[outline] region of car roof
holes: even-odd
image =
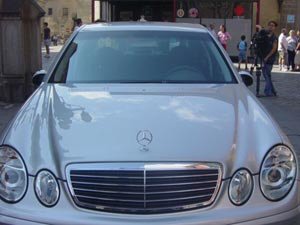
[[[154,31],[182,31],[197,32],[201,32],[205,33],[209,31],[203,26],[199,24],[183,23],[160,22],[111,22],[109,23],[98,23],[86,25],[79,30],[79,32],[103,31],[124,31],[122,30],[138,31],[142,30],[147,31],[147,30]]]

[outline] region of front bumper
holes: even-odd
[[[29,177],[29,186],[26,195],[22,201],[16,204],[9,204],[1,202],[0,207],[0,224],[7,224],[12,225],[16,224],[33,225],[39,224],[86,225],[92,224],[103,225],[144,225],[148,224],[155,225],[208,225],[212,224],[216,225],[220,224],[250,225],[269,224],[292,225],[300,224],[300,208],[299,204],[300,194],[300,181],[297,181],[288,196],[284,199],[278,202],[271,202],[265,199],[262,195],[258,185],[258,176],[254,176],[254,188],[252,196],[246,204],[242,206],[234,206],[228,198],[228,188],[229,180],[223,181],[222,185],[217,198],[212,206],[202,209],[171,214],[149,215],[136,215],[118,214],[99,212],[78,208],[74,203],[70,195],[65,182],[60,181],[61,191],[60,200],[56,206],[52,208],[46,208],[39,203],[33,191],[33,178]]]

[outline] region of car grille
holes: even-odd
[[[104,163],[99,164],[72,164],[67,167],[67,178],[70,191],[76,204],[80,207],[102,211],[118,213],[150,214],[163,213],[168,213],[200,208],[208,206],[214,201],[220,185],[221,179],[221,168],[219,164],[207,163],[172,163],[174,164],[166,163],[124,163],[120,164]]]

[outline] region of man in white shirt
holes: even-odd
[[[287,38],[286,36],[287,32],[285,28],[283,28],[281,33],[279,37],[278,44],[279,62],[279,69],[282,70],[286,70],[285,65],[287,57],[287,53],[288,43]]]

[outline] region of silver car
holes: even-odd
[[[207,30],[198,24],[146,23],[119,23],[88,25],[75,32],[60,54],[48,73],[40,70],[33,78],[33,82],[40,85],[18,113],[0,138],[0,224],[67,224],[140,225],[147,224],[156,225],[171,224],[175,225],[242,224],[296,224],[299,217],[299,201],[300,197],[297,159],[293,148],[276,123],[247,88],[254,81],[249,74],[236,72],[227,54]]]

